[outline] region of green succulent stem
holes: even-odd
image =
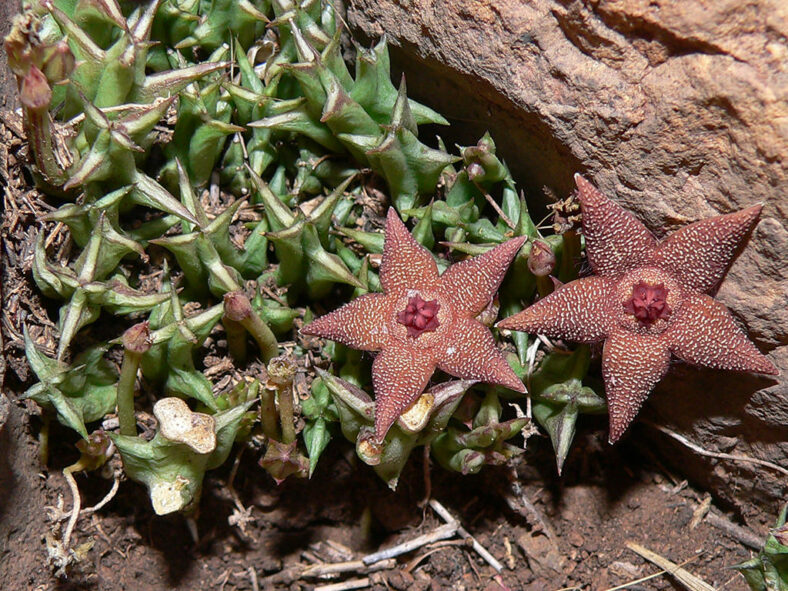
[[[291,388],[285,391],[280,389],[278,398],[280,413],[280,419],[282,430],[282,441],[285,443],[290,443],[295,440],[294,413],[294,409]]]
[[[260,390],[260,399],[261,403],[260,412],[260,416],[263,432],[267,436],[269,440],[279,440],[279,434],[278,417],[276,409],[275,395],[275,391],[265,387]]]
[[[292,443],[296,437],[294,421],[293,380],[296,369],[295,363],[289,357],[281,356],[273,359],[269,362],[267,368],[269,381],[276,387],[282,436],[281,441],[286,444]]]
[[[563,252],[561,258],[558,276],[562,282],[567,282],[577,278],[577,273],[576,264],[580,257],[581,253],[581,241],[580,236],[575,230],[569,230],[562,235]]]
[[[150,333],[148,323],[142,322],[131,327],[122,335],[122,341],[124,348],[124,352],[117,389],[117,403],[120,431],[122,435],[133,437],[137,435],[136,422],[134,407],[134,387],[138,370],[144,353],[150,349]]]
[[[243,293],[237,291],[224,294],[225,317],[240,324],[257,342],[262,360],[266,363],[279,354],[278,341],[271,330],[254,311],[249,300]]]
[[[25,109],[25,130],[30,141],[36,165],[46,181],[56,186],[62,184],[66,179],[64,172],[60,167],[55,153],[49,113],[45,111],[41,112],[31,109]]]
[[[551,279],[547,276],[536,276],[536,285],[538,293],[540,298],[543,298],[550,294],[554,289],[554,285]]]
[[[239,323],[229,318],[225,315],[222,321],[226,334],[228,350],[232,358],[241,363],[245,363],[247,356],[247,330]]]

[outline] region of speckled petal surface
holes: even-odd
[[[692,364],[713,368],[755,372],[776,375],[778,370],[750,341],[734,320],[725,306],[703,294],[690,294],[685,300],[679,314],[665,336],[670,349],[676,357]]]
[[[637,267],[650,256],[656,244],[656,240],[651,233],[637,218],[600,192],[580,175],[576,174],[575,179],[578,189],[578,197],[581,203],[583,232],[586,238],[586,253],[592,268],[597,275],[607,276],[618,275]]]
[[[467,260],[452,265],[440,277],[441,290],[454,301],[457,310],[467,311],[471,316],[476,316],[488,305],[498,289],[509,266],[517,253],[526,241],[526,237],[518,237],[499,245],[487,252]]]
[[[383,289],[386,293],[431,286],[438,277],[438,271],[437,266],[429,251],[422,246],[414,239],[393,208],[388,210],[383,254],[380,272],[380,281]]]
[[[435,363],[431,356],[425,355],[423,351],[414,351],[408,347],[395,345],[388,347],[379,353],[373,362],[372,373],[376,401],[375,414],[375,431],[377,440],[381,442],[392,425],[397,419],[422,393],[435,369]]]
[[[652,258],[656,266],[674,273],[680,282],[685,288],[707,293],[718,284],[729,266],[738,246],[754,225],[760,214],[761,206],[757,205],[735,213],[715,217],[699,221],[678,230],[665,239],[658,247]]]
[[[503,320],[496,325],[500,328],[517,330],[585,343],[601,341],[605,338],[609,330],[611,316],[608,307],[616,281],[600,276],[593,276],[571,282],[519,313]]]
[[[611,334],[605,342],[603,353],[603,374],[610,421],[609,434],[609,443],[614,443],[620,439],[657,382],[662,378],[669,366],[670,352],[659,336],[637,335],[622,331]]]
[[[456,319],[452,326],[452,331],[448,336],[449,345],[435,355],[440,369],[456,377],[498,384],[519,392],[525,392],[525,387],[504,359],[489,329],[474,318]]]
[[[361,296],[338,309],[315,320],[301,329],[302,333],[321,337],[336,341],[356,349],[371,351],[378,351],[386,344],[388,337],[385,320],[392,314],[393,301],[383,294],[374,293]]]

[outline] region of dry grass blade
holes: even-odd
[[[667,570],[659,570],[658,572],[633,580],[627,582],[607,589],[604,591],[618,591],[641,583],[669,573]],[[678,564],[677,567],[682,567],[698,558],[701,554],[698,554]],[[558,590],[562,591],[566,590]]]
[[[677,580],[686,588],[690,591],[716,591],[714,587],[684,569],[679,565],[669,560],[634,542],[627,542],[626,546],[633,551],[664,570]]]

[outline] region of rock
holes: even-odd
[[[15,108],[17,105],[17,86],[15,78],[8,67],[5,51],[0,51],[0,96],[0,108]],[[4,2],[0,2],[0,37],[4,38],[10,32],[13,15],[17,14],[20,10],[21,4],[21,0],[11,0]]]
[[[10,413],[11,407],[9,399],[0,391],[0,432],[6,424]]]
[[[719,289],[718,296],[783,373],[775,380],[751,375],[698,369],[679,364],[660,385],[641,416],[663,423],[711,452],[737,438],[732,454],[762,458],[784,466],[788,465],[788,274],[788,60],[788,4],[779,0],[726,1],[595,0],[590,2],[535,0],[464,0],[453,2],[374,0],[353,0],[348,7],[348,20],[356,35],[376,38],[385,33],[395,47],[394,60],[406,72],[410,95],[443,113],[453,124],[450,138],[467,146],[489,129],[500,150],[533,203],[546,185],[562,196],[572,189],[572,175],[579,171],[643,220],[659,236],[691,222],[760,202],[765,204],[760,223]],[[653,439],[670,465],[746,512],[746,501],[764,503],[773,511],[786,492],[786,479],[778,472],[760,466],[703,457],[650,428],[636,428],[636,436]]]

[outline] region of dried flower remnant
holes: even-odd
[[[576,175],[588,259],[595,275],[572,282],[522,312],[500,322],[499,327],[530,332],[587,343],[605,341],[603,353],[603,373],[610,416],[610,443],[620,439],[654,386],[667,371],[671,354],[689,363],[715,368],[776,374],[778,370],[747,338],[725,307],[706,294],[719,283],[730,264],[737,247],[754,225],[760,213],[760,204],[735,213],[695,222],[659,242],[644,225],[580,176]]]
[[[367,294],[304,327],[301,332],[338,341],[355,349],[380,352],[373,363],[373,383],[376,394],[375,439],[381,443],[392,424],[417,400],[436,368],[457,377],[495,383],[523,393],[524,387],[503,358],[488,328],[476,319],[493,298],[510,263],[525,241],[524,237],[512,239],[479,256],[454,265],[441,275],[431,254],[412,237],[394,210],[389,209],[380,279],[384,293]]]

